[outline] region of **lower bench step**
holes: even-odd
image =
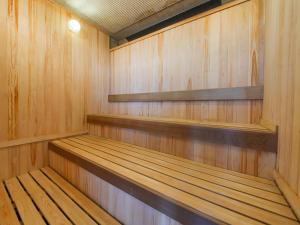
[[[10,179],[0,183],[0,225],[15,225],[20,224],[29,225],[50,224],[54,225],[63,224],[92,225],[96,224],[107,225],[119,225],[120,223],[73,186],[51,169],[48,167],[35,171],[16,177]]]
[[[49,146],[50,151],[74,163],[147,204],[183,224],[213,224],[217,223],[226,224],[299,224],[293,211],[276,185],[273,181],[218,168],[199,163],[137,146],[104,138],[85,135],[51,142]]]

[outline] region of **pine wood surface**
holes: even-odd
[[[270,183],[266,180],[261,182],[253,177],[252,181],[246,178],[236,177],[236,182],[231,182],[224,177],[223,183],[218,183],[214,181],[214,177],[218,177],[217,173],[209,180],[202,179],[202,172],[197,178],[195,175],[177,171],[175,165],[170,164],[162,166],[155,161],[155,151],[147,150],[143,150],[138,147],[128,147],[128,145],[106,139],[87,136],[81,136],[72,138],[53,141],[49,148],[57,154],[61,154],[68,159],[74,160],[69,158],[70,154],[76,157],[76,161],[80,166],[82,162],[90,163],[100,168],[102,172],[107,171],[114,176],[119,177],[141,187],[146,190],[152,192],[165,199],[169,199],[173,204],[181,206],[198,213],[200,217],[211,218],[214,220],[233,224],[238,223],[257,223],[258,221],[269,224],[278,224],[285,223],[298,224],[295,215],[287,204],[283,196],[274,183]],[[152,152],[153,162],[142,156],[145,154]],[[113,182],[113,185],[122,189],[121,183]],[[178,167],[180,164],[180,157],[178,160]],[[196,166],[201,168],[201,164]],[[235,187],[234,183],[239,184]]]
[[[224,88],[263,85],[264,75],[264,23],[265,1],[257,0],[250,1],[242,1],[229,7],[225,7],[191,21],[170,28],[111,50],[109,54],[101,54],[101,62],[110,62],[110,67],[104,66],[98,74],[90,76],[88,87],[88,93],[89,98],[87,114],[104,114],[157,117],[203,121],[254,124],[260,122],[262,110],[262,100],[240,101],[151,102],[138,102],[108,103],[108,95],[116,93],[123,94],[150,92],[197,90],[213,88]],[[107,137],[150,148],[163,152],[243,173],[262,177],[271,178],[275,164],[276,154],[258,151],[254,149],[211,143],[195,139],[189,140],[168,135],[164,135],[113,126],[88,124],[90,134]]]
[[[60,176],[54,171],[48,167],[46,167],[41,170],[36,170],[6,180],[0,184],[0,197],[1,201],[0,216],[0,224],[5,225],[22,224],[26,225],[37,224],[48,224],[52,225],[63,224],[78,224],[76,225],[89,224],[120,225],[120,223],[105,211],[98,206],[87,197]],[[70,197],[70,190],[73,194]],[[100,212],[102,213],[96,215],[94,214]],[[18,213],[19,218],[16,217]]]

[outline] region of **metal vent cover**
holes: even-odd
[[[55,0],[59,3],[70,8],[77,13],[85,17],[94,22],[106,30],[109,34],[113,36],[123,30],[138,22],[143,21],[142,27],[143,26],[147,25],[147,21],[144,19],[152,16],[156,16],[157,13],[168,10],[168,14],[164,13],[164,18],[161,19],[167,18],[168,15],[173,16],[184,11],[205,3],[210,0]],[[152,19],[149,23],[154,21]]]

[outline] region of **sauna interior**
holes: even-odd
[[[187,225],[210,224],[300,224],[300,0],[44,0],[0,0],[0,225],[60,225],[64,224],[83,225],[95,224],[108,225]]]

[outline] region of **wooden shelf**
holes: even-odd
[[[161,101],[213,101],[236,100],[263,100],[263,86],[249,86],[247,87],[223,88],[210,89],[192,90],[182,91],[160,92],[147,93],[125,94],[117,94],[108,96],[108,102],[138,102]]]
[[[102,115],[88,115],[87,118],[88,123],[98,123],[135,129],[139,129],[159,133],[167,133],[176,136],[182,136],[201,139],[202,140],[215,143],[228,144],[245,148],[250,148],[264,151],[277,152],[277,131],[273,131],[260,125],[252,124],[227,123],[200,121],[174,119],[150,117],[124,116],[118,115],[100,114]]]
[[[3,149],[11,147],[17,146],[34,143],[38,142],[49,141],[57,139],[69,137],[86,134],[89,132],[85,131],[79,131],[81,132],[77,132],[60,134],[47,135],[35,137],[21,139],[8,141],[2,142],[0,142],[0,152],[2,148]]]

